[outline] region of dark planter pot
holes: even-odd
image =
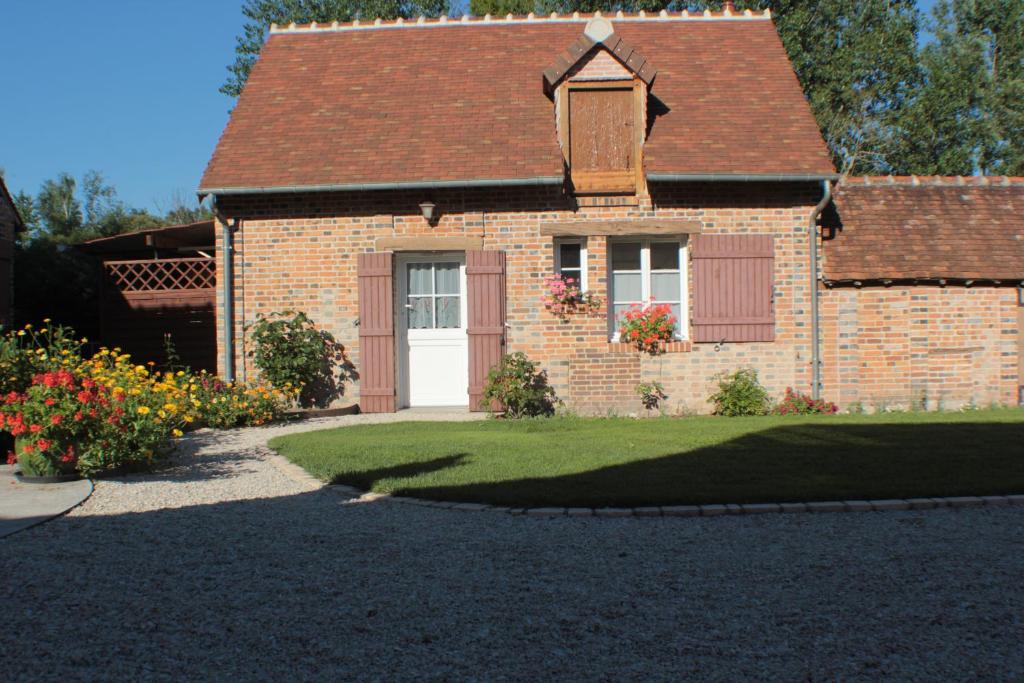
[[[15,473],[18,481],[28,484],[42,484],[63,483],[81,480],[83,477],[79,474],[75,473],[43,476],[23,475],[20,471]]]

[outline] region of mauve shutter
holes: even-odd
[[[359,253],[358,259],[359,338],[360,344],[360,411],[367,413],[379,413],[396,412],[395,383],[395,351],[393,297],[393,255],[388,252],[377,253]]]
[[[691,245],[691,256],[693,279],[692,301],[693,305],[692,335],[695,342],[730,342],[773,341],[775,328],[773,299],[774,277],[774,260],[773,239],[771,235],[702,235],[694,236]]]
[[[499,363],[505,351],[505,253],[501,251],[466,251],[469,357],[469,408],[473,411],[486,410],[482,405],[483,391],[487,376],[490,370]]]

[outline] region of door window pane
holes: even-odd
[[[641,243],[614,243],[612,246],[612,254],[611,259],[613,271],[630,270],[635,270],[639,271],[641,268]]]
[[[407,267],[409,295],[429,295],[433,293],[432,286],[432,264],[428,263],[409,263]]]
[[[409,329],[428,329],[433,328],[433,297],[428,296],[424,297],[416,297],[410,296],[408,300],[409,308],[407,309],[409,313],[408,326]]]
[[[679,301],[680,297],[680,275],[677,273],[658,273],[656,272],[651,274],[651,296],[655,301],[664,302]]]
[[[437,297],[436,302],[437,311],[436,315],[437,323],[437,328],[447,328],[445,329],[458,328],[460,325],[460,297]]]
[[[651,270],[679,270],[679,244],[674,242],[655,242],[650,245]]]
[[[459,263],[436,263],[435,270],[436,294],[446,294],[459,295]]]
[[[613,273],[613,291],[614,301],[623,302],[639,302],[643,300],[642,289],[642,274],[638,273]]]

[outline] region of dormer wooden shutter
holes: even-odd
[[[393,255],[389,252],[375,253],[359,253],[357,262],[358,282],[360,362],[360,411],[367,413],[396,412],[396,392],[393,279]]]
[[[774,311],[774,248],[772,235],[710,235],[703,234],[692,237],[691,254],[693,281],[692,299],[693,303],[692,337],[695,342],[732,342],[773,341],[775,328]]]
[[[631,192],[635,190],[637,145],[636,114],[637,93],[634,86],[616,87],[599,87],[570,84],[567,92],[569,103],[569,161],[574,189],[578,192]]]

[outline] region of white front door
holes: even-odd
[[[400,398],[404,406],[468,406],[468,352],[465,261],[464,253],[398,257],[397,316]]]

